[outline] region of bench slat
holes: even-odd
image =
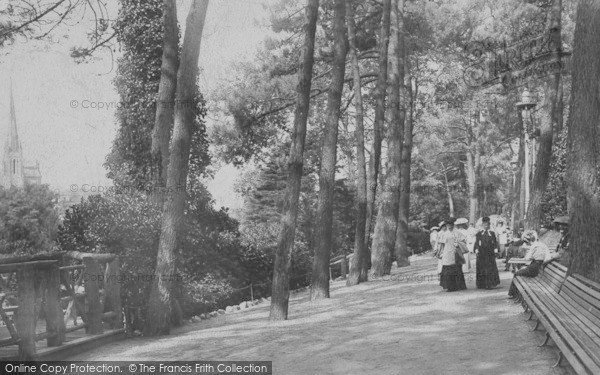
[[[562,297],[557,295],[539,280],[531,279],[531,283],[535,285],[543,296],[542,301],[548,308],[561,322],[569,334],[582,345],[595,364],[600,362],[600,343],[596,334],[588,325],[592,323],[581,315],[566,301]],[[567,309],[571,314],[567,313]]]
[[[542,311],[538,306],[537,301],[538,300],[526,283],[522,281],[527,278],[519,277],[514,278],[515,285],[519,291],[529,307],[535,314],[538,320],[540,320],[555,343],[574,369],[579,374],[589,374],[589,373],[579,359],[572,353],[571,349],[563,338],[547,316]]]
[[[595,315],[600,320],[600,300],[598,300],[589,295],[586,291],[579,288],[574,284],[572,278],[568,278],[564,285],[565,292],[572,296],[577,296],[579,300],[585,309],[585,310]]]
[[[581,346],[572,336],[568,334],[569,332],[555,314],[551,313],[548,308],[536,294],[526,280],[527,279],[531,280],[534,278],[523,278],[521,284],[528,293],[529,297],[540,313],[536,313],[537,318],[542,322],[552,337],[552,331],[556,334],[552,338],[565,357],[572,357],[569,361],[576,370],[576,363],[580,363],[589,369],[592,374],[600,374],[600,368]],[[577,373],[584,374],[589,373],[586,371],[581,371],[582,367]],[[576,358],[573,351],[577,353]],[[542,317],[547,322],[542,321]],[[564,347],[560,348],[561,344]]]

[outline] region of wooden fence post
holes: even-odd
[[[120,278],[120,265],[118,257],[115,257],[115,259],[107,264],[105,275],[105,301],[104,310],[115,313],[116,315],[113,320],[111,326],[114,329],[123,328],[123,320],[121,303],[120,286],[121,281]]]
[[[32,360],[36,351],[35,345],[36,339],[36,321],[37,315],[35,310],[36,300],[35,279],[37,275],[35,267],[24,266],[19,268],[17,272],[18,278],[18,293],[19,301],[16,320],[16,326],[20,341],[18,354],[19,360]]]
[[[47,343],[48,347],[57,346],[61,345],[64,340],[65,330],[62,309],[60,302],[60,269],[58,263],[48,266],[46,273],[47,275],[47,280],[45,294],[45,308],[46,330],[49,335],[47,339]]]
[[[101,271],[98,262],[93,258],[88,256],[83,258],[83,263],[86,267],[84,273],[83,280],[86,294],[86,298],[88,302],[88,318],[86,330],[86,333],[93,334],[100,334],[103,332],[102,321],[102,305],[100,301],[100,279],[105,275]]]

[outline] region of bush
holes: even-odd
[[[121,262],[121,271],[124,282],[121,289],[123,305],[125,310],[127,328],[131,331],[143,328],[148,301],[155,269],[160,232],[160,210],[145,193],[112,194],[91,196],[85,201],[72,207],[66,212],[63,224],[59,228],[58,242],[62,250],[117,254]],[[225,210],[213,210],[207,192],[203,200],[197,199],[194,205],[190,205],[185,217],[180,244],[177,249],[177,286],[174,290],[185,317],[216,308],[232,301],[232,298],[241,298],[235,289],[247,286],[247,268],[243,254],[247,249],[241,244],[236,222],[230,218]]]

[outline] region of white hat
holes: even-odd
[[[468,224],[468,219],[464,218],[459,218],[455,221],[455,225]]]

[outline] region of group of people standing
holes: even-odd
[[[431,228],[430,240],[434,255],[438,260],[438,272],[440,279],[440,286],[448,292],[466,289],[464,274],[469,272],[471,268],[471,257],[474,253],[476,260],[476,285],[478,289],[493,289],[500,284],[499,274],[496,259],[506,257],[506,270],[508,270],[508,259],[510,255],[514,255],[514,251],[509,251],[509,243],[512,242],[511,246],[528,250],[523,259],[531,262],[526,267],[516,272],[514,276],[535,277],[544,265],[555,260],[559,260],[566,266],[570,266],[568,250],[569,241],[568,226],[568,217],[562,217],[555,219],[553,223],[560,230],[561,238],[555,250],[551,250],[540,240],[536,231],[532,230],[525,231],[520,239],[509,241],[509,232],[502,222],[498,223],[494,231],[490,229],[490,218],[485,216],[482,220],[482,229],[478,231],[464,218],[457,219],[451,218],[442,222],[438,226]],[[516,294],[516,289],[512,283],[508,293],[512,299]]]
[[[476,284],[478,289],[492,289],[500,284],[500,280],[496,262],[499,250],[499,243],[495,233],[490,230],[490,218],[485,216],[482,220],[482,230],[476,231],[473,224],[469,225],[468,219],[463,218],[457,219],[451,218],[440,223],[438,227],[431,228],[430,240],[435,255],[438,259],[438,273],[440,277],[440,286],[448,292],[467,289],[464,274],[471,270],[471,258],[474,253],[476,260]]]

